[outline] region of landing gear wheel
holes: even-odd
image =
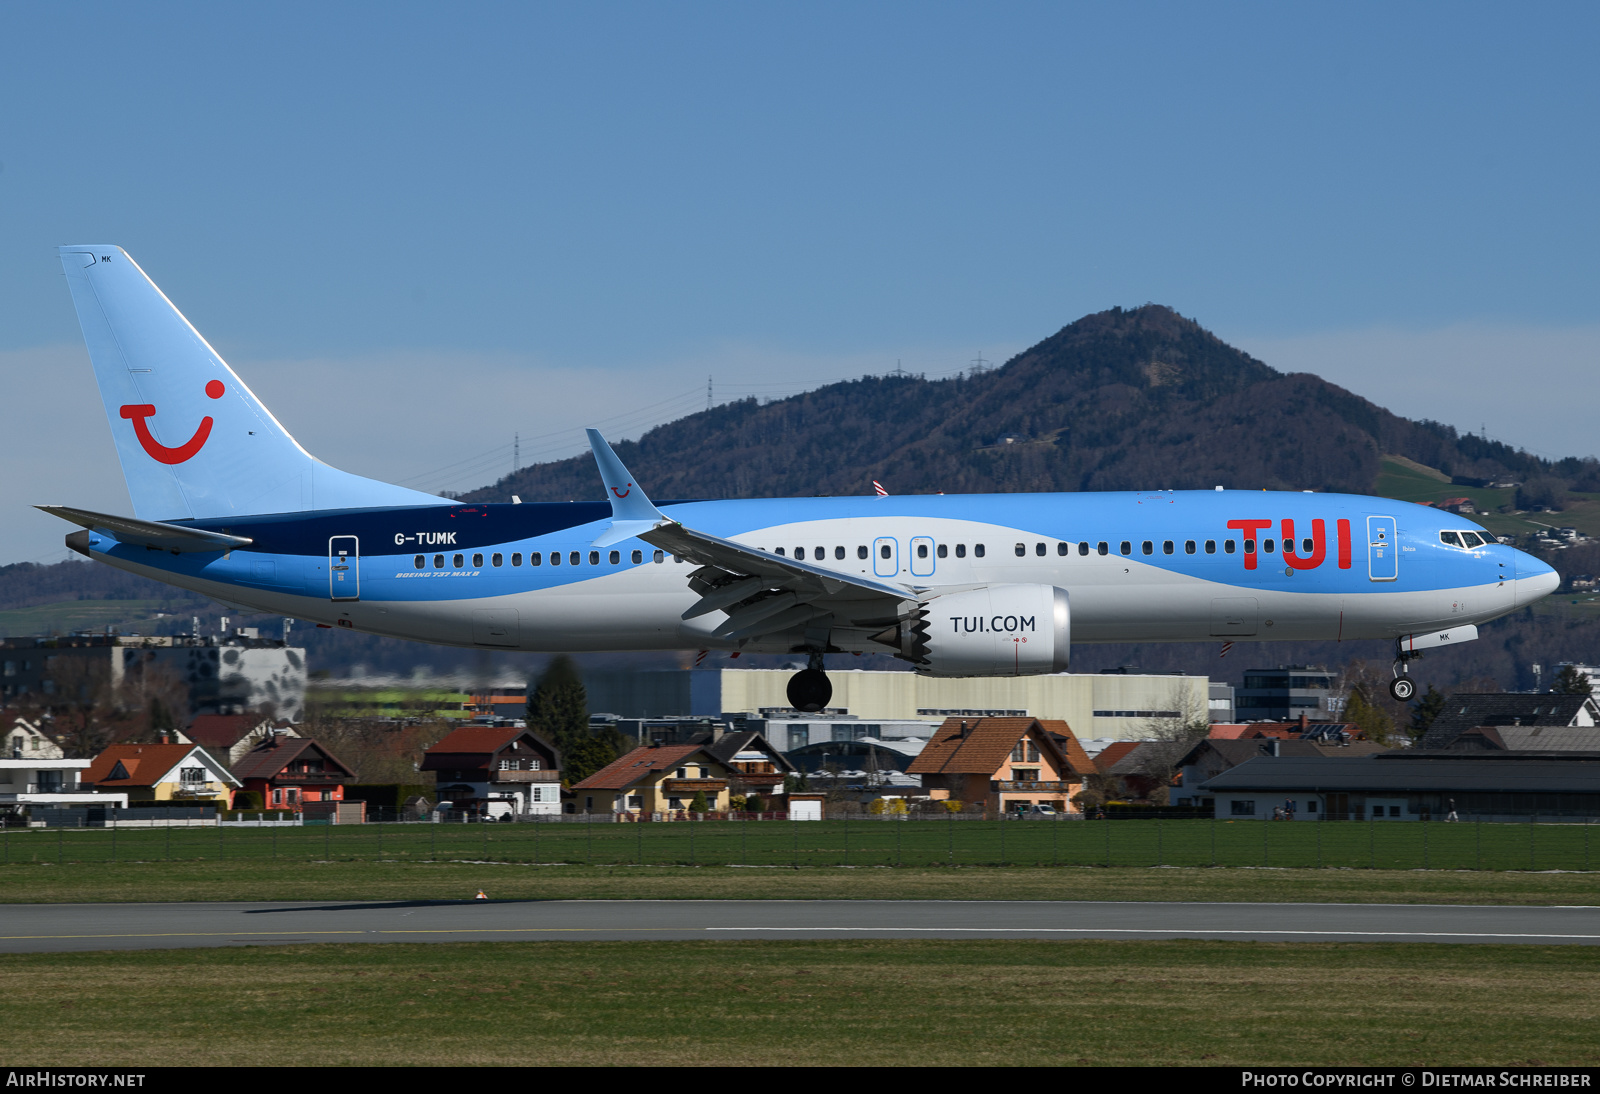
[[[799,712],[814,713],[823,710],[831,699],[833,692],[832,686],[825,672],[814,668],[809,668],[796,673],[787,684],[787,696],[792,707]]]
[[[1416,686],[1407,676],[1399,676],[1393,679],[1389,687],[1392,698],[1398,702],[1406,702],[1411,700],[1415,694]]]

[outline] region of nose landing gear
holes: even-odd
[[[1395,660],[1393,666],[1394,678],[1389,686],[1391,697],[1398,702],[1408,702],[1415,696],[1416,686],[1408,674],[1408,661],[1423,656],[1421,651],[1403,649],[1397,641]]]
[[[787,684],[786,694],[792,707],[797,711],[814,714],[824,709],[832,697],[832,685],[823,669],[824,660],[822,652],[813,652],[809,655],[807,668],[796,673]]]

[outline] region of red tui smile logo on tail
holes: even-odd
[[[146,419],[156,414],[156,409],[151,403],[120,406],[120,417],[132,421],[139,441],[146,453],[159,462],[170,465],[183,463],[195,456],[207,442],[214,423],[213,418],[208,415],[203,417],[194,435],[183,445],[176,447],[163,446],[152,436]],[[221,381],[212,380],[206,384],[205,391],[210,399],[220,399],[227,389]]]

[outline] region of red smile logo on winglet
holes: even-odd
[[[194,456],[203,448],[215,423],[210,415],[203,417],[194,435],[183,445],[176,447],[163,446],[152,436],[146,419],[156,414],[156,409],[151,403],[120,406],[120,416],[133,422],[134,428],[141,445],[148,455],[159,462],[170,465],[182,464]],[[225,392],[225,386],[220,380],[210,380],[204,390],[210,399],[220,399]]]

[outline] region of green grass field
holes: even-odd
[[[634,824],[558,823],[449,825],[412,823],[267,828],[5,829],[0,837],[0,863],[95,863],[194,860],[242,861],[359,859],[405,862],[482,861],[517,863],[785,866],[1174,866],[1490,870],[1590,870],[1600,856],[1600,823],[1295,822],[1205,820],[1011,821],[959,819],[900,820],[865,817],[821,822],[727,821]]]
[[[1600,905],[1600,873],[1432,870],[1071,867],[818,867],[751,869],[734,866],[561,866],[482,862],[316,861],[260,860],[48,864],[0,866],[0,902],[61,903],[212,901],[463,900],[484,889],[491,898],[527,900],[592,899],[1075,900],[1336,903]]]
[[[657,1065],[832,1066],[842,1064],[938,1066],[1125,1065],[1595,1065],[1600,1062],[1600,950],[1588,947],[1214,943],[1202,942],[857,942],[508,943],[296,946],[0,957],[0,991],[7,1000],[7,1065],[143,1065]]]

